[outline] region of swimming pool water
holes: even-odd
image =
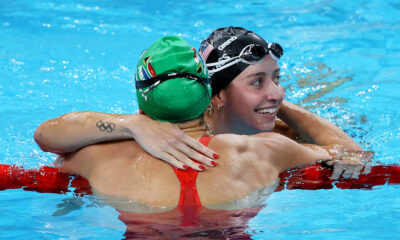
[[[118,113],[132,113],[138,111],[134,96],[133,69],[140,54],[149,44],[164,35],[180,35],[196,47],[216,28],[227,26],[242,26],[256,32],[267,40],[280,43],[286,51],[280,63],[284,73],[282,82],[288,99],[328,119],[342,128],[366,149],[375,151],[374,164],[397,164],[400,157],[399,95],[400,35],[400,4],[396,1],[253,1],[152,1],[152,4],[141,1],[35,1],[0,1],[0,117],[0,163],[21,165],[27,168],[34,168],[52,163],[54,155],[41,152],[32,139],[33,133],[41,122],[68,112],[87,110]],[[330,239],[341,237],[348,239],[393,239],[400,235],[400,199],[398,185],[384,186],[371,190],[342,190],[338,189],[311,191],[294,190],[275,193],[265,202],[267,206],[251,222],[248,231],[256,239]],[[125,228],[116,211],[92,196],[79,197],[72,194],[52,194],[17,190],[0,191],[0,238],[65,239],[117,239],[123,236]]]

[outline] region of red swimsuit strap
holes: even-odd
[[[212,138],[212,136],[204,136],[198,141],[201,143],[205,146],[207,147],[209,143],[209,142]]]
[[[198,224],[199,218],[199,213],[201,208],[202,208],[200,200],[198,194],[196,186],[196,182],[198,171],[191,169],[185,170],[181,170],[173,166],[172,166],[180,182],[181,186],[180,199],[179,198],[178,208],[182,214],[182,219],[181,226],[193,226]],[[212,137],[203,136],[199,141],[201,143],[206,146],[207,146]],[[200,163],[194,160],[193,161]]]
[[[179,180],[181,185],[181,189],[179,202],[178,206],[201,206],[200,200],[198,196],[196,185],[196,181],[198,173],[198,171],[191,169],[185,170],[181,170],[175,167],[173,167],[174,170]],[[208,144],[212,137],[203,136],[199,141],[201,143],[206,146],[208,146]],[[198,161],[193,160],[196,162]]]

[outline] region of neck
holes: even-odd
[[[211,114],[208,110],[205,114],[205,121],[210,129],[212,134],[216,134],[233,133],[233,131],[229,128],[230,124],[230,123],[226,121],[225,116],[221,111],[216,109],[214,106],[211,110]]]
[[[213,107],[211,114],[207,111],[205,115],[205,121],[211,130],[211,134],[227,134],[231,133],[235,134],[246,135],[256,134],[260,132],[260,130],[250,127],[245,123],[234,119],[226,113],[223,109],[217,110]]]
[[[206,124],[205,123],[203,119],[196,119],[192,120],[180,123],[173,124],[183,131],[188,135],[191,137],[195,138],[199,138],[205,134],[207,130]]]

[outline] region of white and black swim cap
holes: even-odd
[[[283,50],[279,44],[275,43],[269,44],[262,38],[253,32],[240,27],[226,27],[214,30],[207,39],[202,41],[199,52],[206,61],[211,80],[212,90],[212,95],[215,95],[224,88],[236,77],[250,65],[255,64],[263,60],[268,53],[274,60],[278,61],[283,54]]]

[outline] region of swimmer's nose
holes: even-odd
[[[279,103],[283,101],[285,94],[283,89],[281,86],[274,83],[270,83],[272,84],[268,84],[268,86],[266,94],[266,100],[271,101],[269,102]]]

